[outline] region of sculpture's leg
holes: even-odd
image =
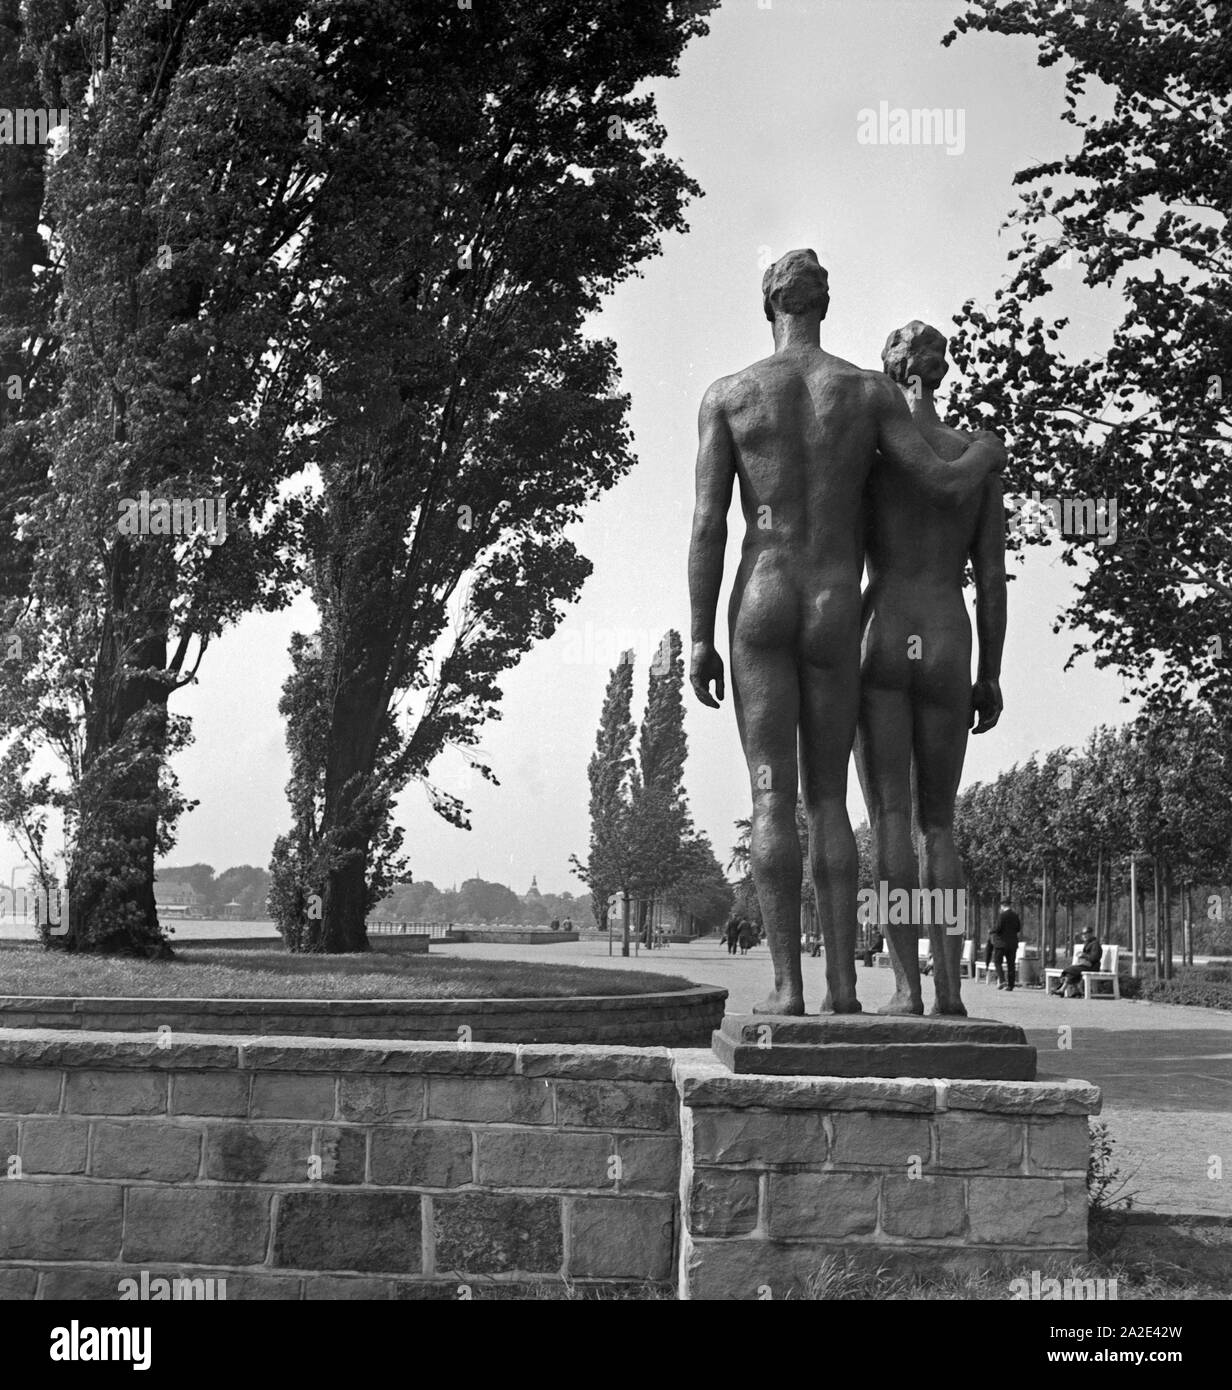
[[[802,859],[796,825],[798,781],[796,734],[799,701],[796,663],[785,650],[754,647],[743,639],[737,626],[731,644],[733,701],[749,771],[753,803],[750,848],[750,868],[760,903],[774,975],[774,988],[754,1012],[784,1015],[803,1015],[804,1003],[800,951],[800,893]]]
[[[944,890],[948,903],[960,904],[965,880],[953,836],[954,809],[968,735],[970,700],[970,629],[965,646],[957,640],[945,653],[954,657],[951,663],[931,670],[925,697],[916,703],[915,757],[916,807],[920,833],[920,881],[923,888]],[[963,1016],[967,1012],[961,1000],[961,935],[947,935],[943,923],[931,927],[935,962],[935,1014]]]
[[[825,945],[827,989],[823,1010],[849,1014],[862,1011],[856,995],[855,951],[857,935],[858,854],[846,807],[847,772],[856,730],[859,707],[859,661],[858,640],[852,632],[852,641],[837,640],[828,648],[829,665],[804,664],[801,669],[800,759],[805,805],[809,826],[809,858],[821,934]]]
[[[910,780],[912,725],[910,698],[905,690],[880,688],[875,682],[872,671],[866,668],[856,755],[872,832],[875,886],[886,884],[886,899],[895,916],[909,917],[910,891],[918,885],[917,866],[911,835],[911,785]],[[924,1011],[917,944],[919,931],[909,920],[897,924],[881,923],[895,977],[895,993],[880,1013],[921,1015]]]

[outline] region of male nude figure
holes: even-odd
[[[860,720],[856,751],[858,771],[869,812],[876,876],[890,888],[960,890],[965,880],[953,837],[953,817],[969,729],[974,718],[977,735],[995,726],[1002,710],[999,677],[1006,622],[1005,521],[1001,479],[993,473],[959,507],[939,508],[917,482],[896,469],[876,467],[870,480],[867,551],[870,584],[864,595]],[[937,453],[954,460],[964,455],[970,436],[941,423],[933,396],[947,369],[945,337],[935,328],[915,320],[890,335],[882,355],[885,372],[903,392],[916,425]],[[896,978],[896,993],[881,1013],[923,1014],[917,940],[925,924],[932,948],[936,1015],[966,1015],[961,999],[962,930],[949,934],[934,910],[928,923],[882,924]],[[970,558],[975,579],[979,661],[977,681],[971,684],[971,628],[964,595],[964,574]],[[913,845],[912,808],[919,838]]]
[[[860,584],[863,567],[863,492],[878,452],[903,479],[911,477],[941,503],[959,504],[1004,460],[1004,450],[991,434],[973,443],[957,463],[945,463],[919,435],[900,393],[882,373],[865,371],[822,350],[819,338],[829,299],[827,275],[811,249],[788,252],[765,273],[763,307],[773,325],[775,353],[708,388],[700,409],[695,511],[689,562],[692,627],[691,685],[702,703],[715,708],[723,695],[723,663],[714,646],[714,627],[723,569],[727,513],[737,477],[747,533],[728,611],[734,699],[753,795],[751,862],[774,968],[774,988],[757,1012],[799,1016],[804,1010],[800,954],[801,855],[795,825],[798,780],[801,776],[810,835],[809,857],[827,959],[826,1010],[859,1012],[855,988],[857,853],[846,809],[846,780],[859,706]]]

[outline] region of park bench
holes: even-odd
[[[975,944],[973,940],[968,940],[964,944],[960,965],[962,978],[969,978],[975,966],[974,957]],[[931,958],[931,944],[929,938],[918,938],[918,956],[922,970],[927,966]],[[874,954],[874,961],[877,966],[889,967],[892,963],[888,950]]]
[[[1119,999],[1119,945],[1105,945],[1102,950],[1100,970],[1083,972],[1082,979],[1085,999],[1100,998]],[[1053,988],[1052,979],[1061,980],[1062,970],[1059,966],[1045,969],[1045,987],[1050,993]],[[1078,964],[1081,959],[1082,945],[1075,945],[1071,964]],[[1111,989],[1105,993],[1103,986],[1110,985]]]

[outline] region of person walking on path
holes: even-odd
[[[738,940],[741,954],[746,955],[749,949],[757,943],[757,936],[752,924],[746,920],[742,920],[739,927]]]
[[[1083,941],[1078,962],[1062,968],[1060,984],[1050,992],[1069,998],[1077,997],[1081,991],[1081,978],[1084,973],[1099,971],[1102,961],[1102,946],[1092,927],[1088,926],[1083,933]]]
[[[999,918],[990,938],[993,951],[993,961],[999,988],[1012,992],[1016,982],[1016,955],[1022,928],[1021,921],[1008,899],[1003,899]]]
[[[728,953],[733,955],[736,953],[739,930],[739,921],[734,917],[729,920],[726,930],[726,941]]]

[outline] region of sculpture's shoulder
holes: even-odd
[[[752,364],[735,372],[717,379],[708,387],[702,398],[701,415],[703,419],[719,417],[730,421],[764,398],[768,390],[772,390],[775,371],[775,359],[771,357]]]
[[[708,386],[702,396],[701,411],[703,415],[719,413],[723,413],[743,373],[739,372],[716,379]]]
[[[870,402],[889,408],[906,408],[901,391],[894,381],[883,370],[854,367],[852,370],[860,376],[862,386]]]

